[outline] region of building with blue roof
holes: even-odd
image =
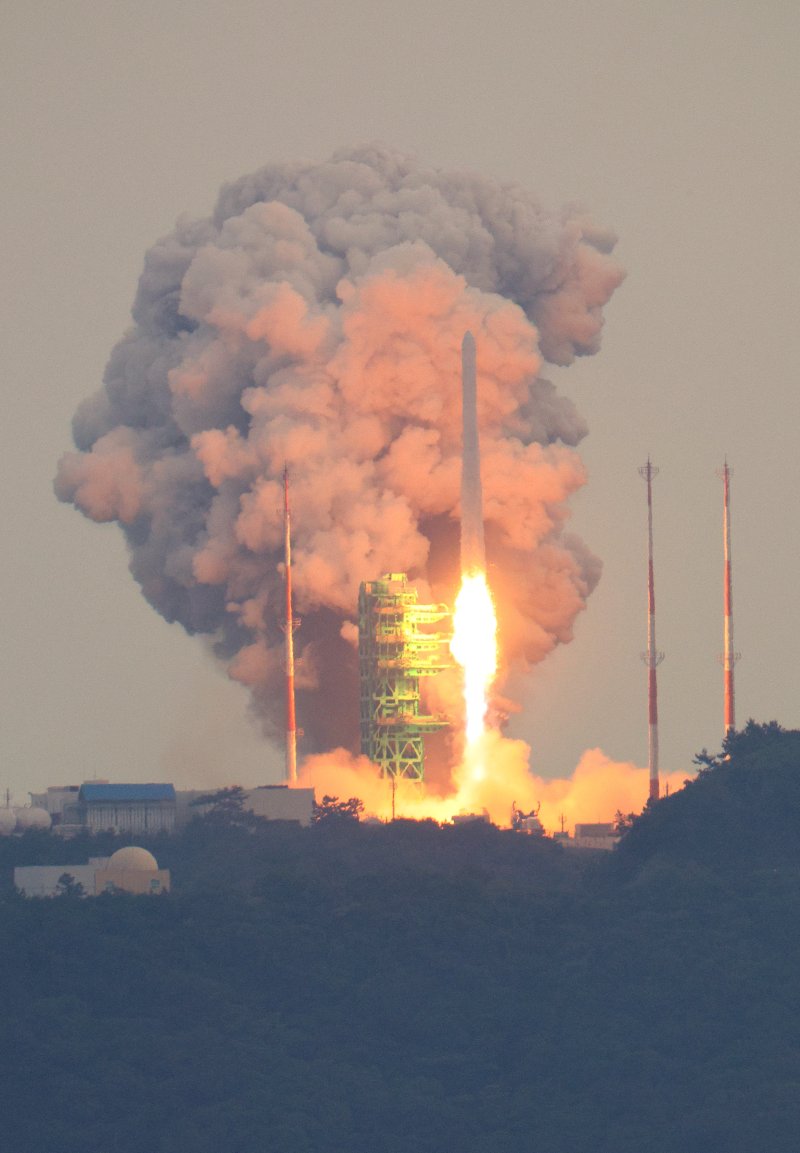
[[[32,805],[45,809],[51,818],[53,831],[68,838],[87,830],[93,832],[112,831],[124,834],[171,832],[184,827],[207,812],[211,805],[196,805],[197,798],[208,796],[209,790],[185,790],[176,792],[172,783],[113,784],[105,780],[92,780],[79,785],[50,786],[44,793],[30,793]],[[290,788],[285,784],[260,786],[245,790],[244,810],[270,821],[291,821],[306,827],[311,823],[315,798],[313,788]]]
[[[162,832],[174,832],[176,824],[176,798],[174,786],[166,783],[114,784],[103,782],[85,782],[80,787],[76,806],[78,823],[94,832],[111,831],[118,833],[150,834]]]

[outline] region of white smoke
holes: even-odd
[[[457,573],[461,430],[460,342],[467,329],[476,335],[487,554],[499,611],[504,660],[532,663],[565,640],[599,575],[599,562],[565,528],[568,498],[586,479],[575,448],[586,430],[573,405],[540,376],[543,360],[561,365],[598,348],[605,304],[624,275],[609,255],[614,240],[579,215],[546,213],[523,189],[470,174],[424,169],[408,156],[372,147],[338,152],[328,163],[271,165],[224,188],[211,219],[183,220],[148,252],[133,310],[134,325],[112,351],[102,390],[80,406],[73,423],[77,451],[61,458],[55,485],[57,495],[97,521],[118,521],[128,539],[131,571],[148,600],[168,619],[209,637],[234,678],[248,685],[268,731],[276,732],[281,709],[281,471],[288,463],[292,485],[296,608],[304,623],[296,640],[299,720],[317,748],[354,744],[357,722],[356,667],[352,639],[358,584],[388,571],[405,571],[436,599],[449,595]]]

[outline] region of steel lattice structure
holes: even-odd
[[[653,517],[652,482],[660,470],[653,466],[648,456],[647,464],[639,469],[640,475],[646,480],[647,488],[648,517],[648,647],[642,658],[648,669],[649,751],[649,799],[654,802],[660,798],[658,717],[657,668],[664,658],[664,653],[656,649],[656,643],[653,547]]]
[[[438,674],[452,663],[447,646],[449,634],[422,630],[451,616],[445,605],[418,605],[416,589],[410,588],[405,574],[389,573],[374,581],[361,583],[359,597],[360,719],[362,753],[381,768],[381,776],[418,781],[424,780],[424,734],[446,727],[449,721],[442,715],[426,715],[420,712],[420,679]]]
[[[725,458],[723,468],[717,472],[723,482],[723,538],[724,560],[724,650],[721,657],[724,673],[724,728],[726,736],[735,731],[735,700],[734,667],[742,655],[734,650],[732,595],[731,529],[730,512],[730,480],[733,471]]]

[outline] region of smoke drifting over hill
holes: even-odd
[[[307,749],[352,743],[357,723],[353,622],[359,583],[388,571],[405,571],[435,600],[450,595],[458,564],[461,339],[467,329],[476,336],[487,555],[500,618],[503,663],[538,662],[558,643],[565,642],[599,575],[600,564],[580,541],[564,532],[568,499],[586,480],[575,448],[587,430],[572,404],[540,375],[544,361],[562,366],[599,348],[603,308],[624,275],[610,255],[615,239],[576,213],[549,214],[524,190],[470,174],[423,169],[409,157],[375,147],[338,152],[327,163],[271,165],[224,188],[211,218],[181,221],[148,252],[133,310],[134,324],[112,351],[102,390],[81,405],[74,419],[75,451],[62,457],[55,484],[57,495],[96,521],[118,521],[128,541],[131,571],[149,602],[167,619],[209,637],[234,678],[249,686],[268,733],[278,732],[282,713],[281,561],[281,471],[288,462],[292,484],[296,608],[304,623],[296,641],[299,720],[311,738]]]

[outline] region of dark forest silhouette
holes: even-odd
[[[800,920],[800,733],[750,723],[716,755],[701,753],[698,778],[634,818],[613,855],[571,852],[544,838],[528,837],[476,823],[453,828],[407,821],[375,827],[349,819],[323,819],[309,829],[215,817],[194,821],[181,835],[146,842],[174,878],[171,896],[76,899],[65,881],[63,898],[26,901],[9,891],[12,864],[84,859],[118,844],[107,837],[65,843],[41,831],[0,840],[3,1018],[4,1141],[18,1153],[140,1153],[264,1153],[481,1153],[531,1149],[636,1153],[795,1152],[800,1124],[798,1020]]]

